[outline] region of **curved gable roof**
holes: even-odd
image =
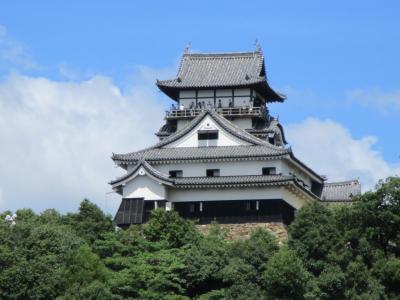
[[[236,137],[253,145],[265,145],[269,146],[273,148],[280,148],[258,138],[244,130],[240,128],[225,118],[221,116],[214,110],[205,110],[194,119],[185,127],[181,130],[173,134],[161,141],[151,148],[160,148],[172,143],[178,140],[187,134],[195,128],[206,116],[210,116],[214,121],[226,131],[232,135]]]
[[[111,185],[122,184],[130,180],[140,169],[142,167],[144,168],[146,172],[159,181],[166,184],[171,185],[174,181],[166,175],[157,170],[150,165],[150,164],[143,160],[142,159],[133,170],[118,178],[108,183]]]
[[[157,86],[165,93],[172,98],[176,100],[178,99],[179,90],[184,89],[218,88],[227,87],[254,87],[266,100],[271,102],[276,101],[282,102],[286,97],[276,92],[268,85],[265,72],[264,56],[260,50],[253,52],[198,54],[193,54],[185,53],[182,57],[176,79],[157,81]]]
[[[151,147],[138,151],[125,154],[113,154],[112,159],[115,160],[126,160],[130,157],[137,157],[142,153],[149,152],[149,150],[160,149],[182,138],[193,130],[206,116],[210,116],[216,123],[229,133],[237,138],[247,142],[255,146],[264,146],[265,150],[269,150],[275,154],[286,154],[290,152],[289,150],[279,147],[273,145],[266,141],[260,139],[240,128],[235,125],[221,116],[213,110],[206,110],[195,118],[185,127],[179,131],[172,134],[155,145]]]

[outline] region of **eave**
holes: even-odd
[[[267,103],[276,102],[284,102],[286,96],[273,90],[264,79],[259,79],[259,81],[252,83],[245,84],[225,85],[220,85],[198,86],[186,86],[178,87],[169,85],[168,82],[172,82],[170,80],[166,81],[157,81],[156,84],[161,91],[174,100],[177,101],[179,100],[179,91],[184,90],[194,90],[217,89],[229,89],[246,88],[250,88],[255,90],[265,99]]]

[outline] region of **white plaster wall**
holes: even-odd
[[[198,97],[212,97],[213,99],[214,95],[214,90],[198,90]]]
[[[232,96],[232,90],[230,89],[217,89],[216,91],[216,95],[217,97],[220,96]]]
[[[276,160],[268,160],[264,161],[255,161],[223,162],[207,163],[175,164],[153,165],[154,168],[165,174],[169,174],[170,170],[183,170],[183,177],[197,177],[206,176],[206,169],[220,169],[220,176],[255,175],[262,175],[262,167],[275,167],[277,170],[277,174],[282,173],[280,161]]]
[[[245,89],[236,89],[234,90],[234,94],[235,98],[237,96],[248,96],[252,93],[251,92],[249,88]]]
[[[294,208],[299,209],[308,202],[305,198],[300,197],[290,192],[284,187],[261,187],[257,188],[253,187],[254,188],[228,189],[170,189],[168,193],[169,197],[168,201],[175,202],[219,201],[240,200],[259,200],[263,199],[268,200],[282,199]]]
[[[126,183],[123,189],[123,198],[143,198],[146,200],[162,200],[166,199],[166,189],[164,185],[160,184],[153,179],[145,175],[146,176],[138,176]]]
[[[196,94],[195,90],[182,90],[179,92],[179,96],[181,99],[181,97],[185,98],[192,97],[194,98]]]
[[[261,188],[252,188],[230,189],[169,189],[169,201],[176,202],[201,201],[212,201],[237,200],[276,199],[282,199],[284,196],[282,188],[276,187],[265,187]]]
[[[239,139],[225,131],[218,125],[208,116],[199,124],[188,134],[177,141],[165,146],[166,148],[185,147],[199,147],[203,146],[204,141],[198,141],[197,130],[205,128],[213,128],[219,130],[219,137],[212,146],[229,146],[246,145],[250,145],[250,143],[244,141]]]

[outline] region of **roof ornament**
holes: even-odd
[[[261,52],[262,51],[261,46],[261,45],[258,39],[256,39],[254,44],[256,48],[255,51],[256,52]]]
[[[189,51],[192,46],[190,41],[186,46],[184,50],[184,54],[189,54]]]

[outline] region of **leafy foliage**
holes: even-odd
[[[124,230],[116,230],[110,216],[105,215],[97,206],[87,200],[83,200],[77,213],[63,215],[51,209],[38,214],[28,209],[17,210],[16,225],[3,221],[7,212],[2,213],[0,223],[0,299],[161,299],[176,300],[197,299],[201,300],[244,299],[400,299],[400,178],[389,178],[378,184],[376,191],[359,196],[352,205],[329,207],[313,204],[305,206],[297,212],[295,219],[289,228],[289,238],[286,244],[279,247],[274,237],[266,231],[260,229],[253,232],[248,239],[234,241],[227,239],[226,232],[217,224],[213,224],[209,234],[201,236],[192,222],[183,219],[174,211],[155,210],[147,224],[132,226]]]

